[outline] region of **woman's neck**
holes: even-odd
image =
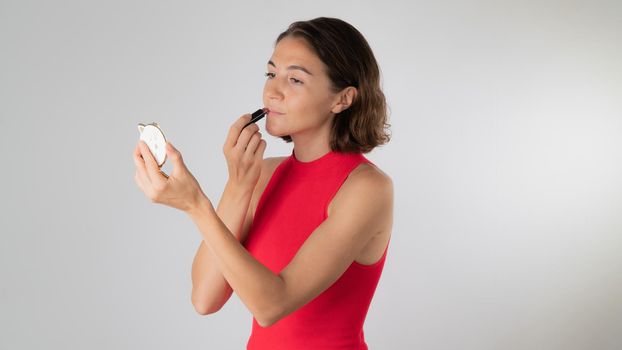
[[[296,137],[292,136],[292,140],[294,144],[294,151],[296,159],[302,162],[309,162],[319,158],[323,156],[331,151],[327,138],[326,139],[317,137],[306,139],[301,139],[300,137]]]

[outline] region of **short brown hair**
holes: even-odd
[[[298,21],[291,24],[286,31],[280,34],[275,42],[275,46],[285,37],[303,38],[325,65],[328,76],[332,84],[332,90],[336,93],[349,86],[355,87],[358,92],[350,107],[335,115],[331,128],[330,145],[332,151],[346,152],[367,153],[378,146],[387,143],[391,137],[388,129],[391,125],[387,123],[387,106],[385,97],[380,85],[380,72],[377,62],[369,45],[361,33],[349,23],[335,18],[320,17],[307,21]],[[287,142],[292,142],[290,135],[280,137]]]

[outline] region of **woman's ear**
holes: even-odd
[[[356,97],[358,92],[355,87],[349,86],[344,89],[336,96],[336,101],[330,111],[336,114],[340,113],[345,110],[351,106]]]

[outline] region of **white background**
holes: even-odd
[[[622,348],[622,104],[622,6],[617,1],[342,1],[269,2],[143,1],[0,1],[0,146],[3,158],[0,180],[0,349],[243,349],[250,331],[251,315],[235,294],[219,313],[204,317],[195,313],[191,303],[191,262],[202,237],[184,212],[151,203],[135,185],[132,152],[138,138],[137,124],[158,121],[212,200],[216,204],[228,176],[221,147],[231,122],[261,107],[264,72],[276,38],[291,22],[325,16],[342,18],[358,28],[368,40],[382,69],[384,90],[391,110],[392,141],[366,155],[393,179],[396,191],[393,235],[385,267],[364,328],[370,349],[481,350],[490,349],[569,350]],[[259,124],[268,143],[266,156],[291,155],[291,145],[266,133],[263,119]]]

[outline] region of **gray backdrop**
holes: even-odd
[[[1,1],[0,9],[0,147],[3,157],[0,186],[0,349],[244,349],[250,330],[251,315],[235,295],[219,313],[204,317],[195,313],[191,303],[191,263],[201,238],[197,229],[183,212],[151,203],[135,185],[132,152],[138,138],[137,123],[157,121],[180,151],[213,203],[218,202],[227,174],[221,147],[231,122],[261,106],[265,67],[277,35],[293,21],[329,15],[349,21],[366,36],[381,66],[385,91],[391,109],[392,141],[367,156],[392,177],[396,191],[393,236],[385,268],[364,328],[370,349],[480,350],[485,349],[619,349],[622,345],[622,165],[622,7],[619,2],[571,1],[406,1],[400,2],[356,1],[260,2],[108,1]],[[263,133],[268,140],[267,156],[290,155],[292,146]]]

